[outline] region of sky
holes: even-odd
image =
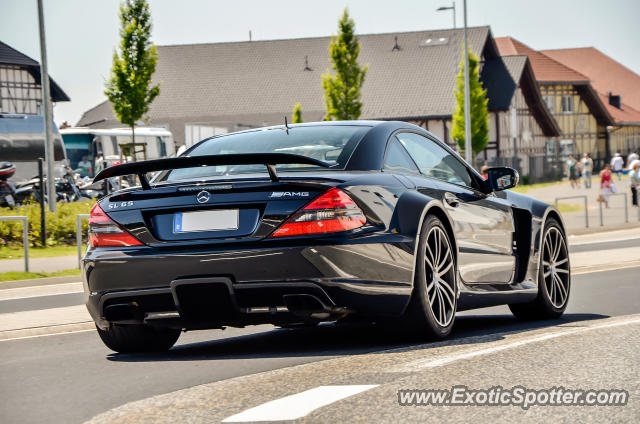
[[[356,32],[364,34],[452,28],[453,22],[452,11],[436,12],[437,7],[452,5],[449,0],[149,0],[153,22],[152,40],[158,45],[236,41],[248,40],[250,30],[254,40],[324,36],[336,34],[337,20],[347,6],[356,23]],[[489,25],[494,36],[511,36],[538,50],[545,49],[594,46],[640,75],[640,57],[638,46],[640,42],[640,0],[468,0],[467,21],[468,26]],[[69,96],[72,102],[59,102],[54,109],[54,120],[59,124],[64,121],[74,124],[79,120],[83,112],[104,100],[104,81],[108,77],[114,49],[119,41],[118,0],[43,0],[50,74]],[[40,56],[36,0],[0,0],[0,40],[38,61]],[[463,0],[456,2],[458,28],[463,25]]]

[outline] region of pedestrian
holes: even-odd
[[[103,154],[100,150],[95,159],[95,173],[96,175],[100,172],[106,167],[104,159]]]
[[[578,175],[577,162],[574,158],[573,155],[569,155],[569,156],[566,162],[567,170],[568,177],[572,188],[579,186],[578,179]]]
[[[640,159],[636,159],[630,163],[630,173],[629,171],[632,197],[632,205],[638,207],[640,188]]]
[[[79,174],[83,177],[92,175],[92,167],[91,163],[88,159],[88,156],[84,155],[83,155],[81,159],[78,163],[77,166],[77,170]]]
[[[640,159],[640,156],[639,156],[637,151],[635,150],[628,155],[627,162],[627,169],[632,169],[632,163],[636,160]]]
[[[586,189],[590,189],[592,184],[591,183],[592,174],[593,170],[593,161],[590,156],[590,153],[585,153],[581,161],[582,167],[582,174],[584,182],[584,186]]]
[[[600,179],[600,194],[598,198],[600,202],[605,203],[606,208],[609,208],[609,197],[614,191],[613,187],[615,187],[612,182],[611,177],[611,165],[606,163],[604,169],[599,173]]]
[[[621,176],[623,169],[624,161],[620,153],[616,153],[614,157],[612,158],[611,163],[612,170],[617,174],[619,182],[621,180]]]

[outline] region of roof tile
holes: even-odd
[[[501,55],[527,54],[537,80],[541,82],[583,82],[585,83],[589,81],[588,77],[568,67],[546,55],[533,49],[517,40],[510,37],[499,37],[495,39]]]

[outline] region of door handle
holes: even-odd
[[[459,206],[460,202],[459,198],[455,195],[448,192],[444,194],[444,199],[446,203],[453,207],[455,207]]]

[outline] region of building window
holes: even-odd
[[[542,98],[548,109],[551,113],[554,113],[555,111],[555,101],[554,96],[548,95],[543,95]]]
[[[573,100],[573,96],[571,95],[565,95],[563,96],[562,97],[562,112],[565,113],[572,113],[574,110]]]
[[[226,128],[210,126],[209,125],[191,124],[185,124],[185,145],[189,147],[198,142],[206,138],[223,134],[225,134],[229,131]]]

